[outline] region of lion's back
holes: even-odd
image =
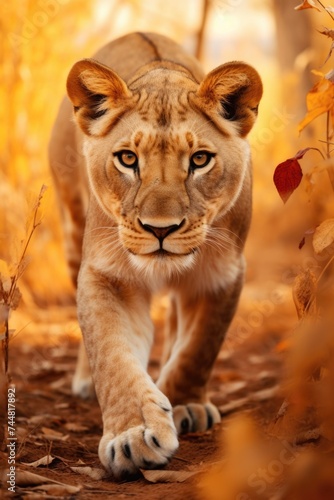
[[[126,82],[139,70],[145,65],[157,61],[168,61],[183,66],[189,70],[197,81],[200,81],[204,75],[202,68],[195,58],[183,50],[181,46],[172,40],[162,35],[154,33],[144,33],[138,32],[126,35],[105,45],[92,58],[110,67]]]

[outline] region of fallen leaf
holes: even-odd
[[[235,380],[237,381],[232,381],[224,384],[224,392],[227,394],[229,394],[237,392],[242,389],[243,389],[247,386],[247,382],[243,381]]]
[[[263,401],[268,400],[275,396],[279,393],[280,389],[280,385],[275,385],[275,386],[265,389],[255,392],[251,397],[252,400],[257,401]]]
[[[65,441],[69,438],[69,434],[65,435],[59,432],[52,429],[50,429],[46,427],[42,427],[41,430],[43,434],[43,438],[44,437],[49,440],[60,441]]]
[[[88,430],[89,428],[86,426],[84,426],[79,424],[68,422],[70,423],[65,424],[65,428],[69,431],[74,432],[83,432]]]
[[[58,392],[62,394],[68,395],[72,395],[72,390],[66,387],[69,383],[69,380],[67,376],[64,377],[62,377],[49,384],[49,387]]]
[[[28,428],[19,426],[16,429],[16,435],[21,439],[22,439],[29,434]],[[24,424],[25,422],[25,420],[22,420],[19,416],[17,419],[17,422],[20,422],[20,424]]]
[[[55,409],[65,409],[69,408],[70,405],[67,403],[58,403],[60,404],[55,404]]]
[[[95,480],[100,480],[104,478],[108,475],[106,471],[103,469],[98,468],[94,468],[87,466],[83,467],[71,467],[71,470],[79,474],[86,475]]]
[[[58,483],[60,484],[43,484],[30,489],[36,491],[43,491],[49,494],[50,495],[58,496],[62,496],[64,499],[64,495],[69,494],[74,494],[79,492],[81,488],[70,485],[62,484]],[[44,498],[44,496],[40,498]]]
[[[15,480],[17,486],[38,486],[45,485],[49,484],[58,485],[65,487],[67,492],[72,494],[76,493],[80,491],[81,487],[74,486],[65,484],[57,481],[52,480],[43,476],[35,474],[30,472],[17,469],[16,474]]]
[[[266,360],[265,356],[261,355],[253,354],[251,354],[248,359],[249,359],[250,363],[257,365],[259,364],[263,364]]]
[[[306,9],[311,8],[318,10],[320,13],[321,11],[315,4],[313,0],[303,0],[303,2],[299,5],[294,8],[296,10],[302,10]]]
[[[199,473],[199,471],[188,471],[154,470],[144,470],[140,469],[145,479],[151,483],[181,483],[186,481],[195,475]]]
[[[258,401],[263,401],[268,400],[277,395],[280,389],[279,385],[275,385],[275,386],[258,391],[251,394],[247,397],[240,398],[218,407],[220,414],[223,415],[230,413],[243,407],[250,404],[251,402]]]
[[[46,427],[42,427],[41,429],[42,433],[48,435],[48,436],[52,436],[60,438],[63,437],[63,433],[56,431],[53,429]]]
[[[46,455],[40,459],[30,463],[26,463],[22,462],[23,464],[28,466],[33,467],[46,466],[50,465],[55,458],[50,455]]]
[[[37,425],[44,422],[48,419],[53,419],[53,415],[49,414],[44,414],[40,415],[35,415],[31,417],[26,421],[30,424],[32,424]]]
[[[271,379],[276,379],[277,377],[277,373],[274,371],[267,370],[263,370],[256,374],[256,375],[254,378],[254,380],[262,380],[260,381]]]
[[[334,219],[327,219],[320,224],[316,229],[313,238],[313,247],[316,254],[320,254],[334,242]]]
[[[224,405],[218,407],[220,413],[223,415],[230,413],[244,406],[250,402],[250,398],[246,397],[242,398],[240,398],[236,400],[230,402]]]

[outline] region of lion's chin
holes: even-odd
[[[192,268],[195,262],[195,254],[194,252],[187,254],[173,254],[164,250],[159,250],[146,255],[130,254],[130,260],[135,269],[141,273],[143,277],[150,281],[154,280],[160,286],[172,279],[176,278],[181,275],[186,271]]]

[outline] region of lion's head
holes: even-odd
[[[194,261],[196,254],[210,238],[210,231],[224,220],[224,216],[231,210],[239,196],[250,161],[250,154],[246,136],[254,124],[262,91],[261,81],[256,71],[248,65],[238,62],[225,64],[212,71],[199,83],[184,67],[166,62],[152,63],[126,83],[111,69],[93,60],[84,60],[75,64],[68,77],[68,94],[74,106],[76,119],[85,135],[84,147],[91,189],[104,212],[118,229],[119,238],[133,263],[142,269],[150,262],[167,262],[170,268],[189,267]]]

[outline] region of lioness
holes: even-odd
[[[70,71],[67,82],[68,97],[62,103],[50,143],[50,161],[60,201],[66,239],[68,261],[77,290],[78,315],[89,363],[82,347],[73,384],[74,393],[86,397],[94,392],[90,369],[103,418],[103,435],[99,447],[99,456],[103,465],[117,477],[135,474],[139,468],[154,468],[166,464],[178,447],[177,433],[203,431],[220,421],[219,410],[207,399],[206,388],[210,372],[236,308],[243,281],[244,269],[243,248],[251,218],[251,169],[250,150],[246,137],[255,121],[262,90],[261,78],[252,67],[239,61],[223,64],[205,76],[198,62],[173,41],[157,34],[133,33],[107,44],[93,58],[78,61]],[[167,329],[169,334],[164,356],[165,363],[155,385],[146,371],[153,335],[150,307],[151,294],[161,289],[168,290],[171,298]]]

